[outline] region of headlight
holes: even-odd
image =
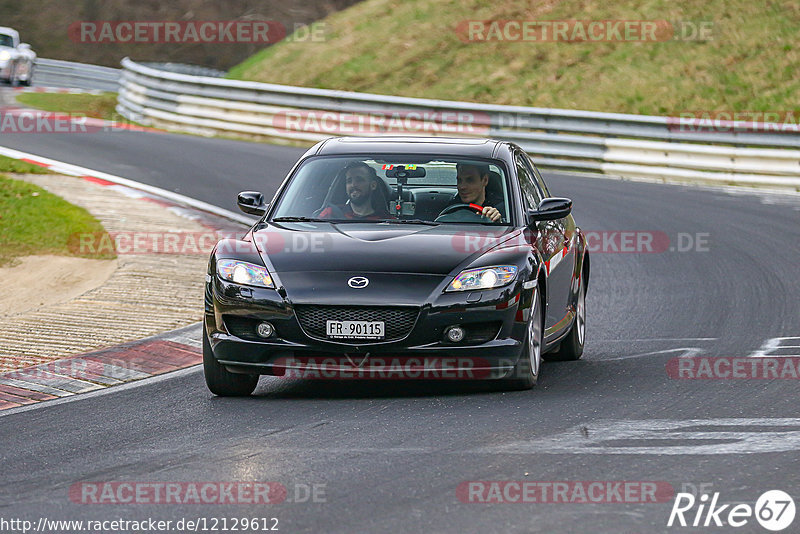
[[[506,265],[465,270],[460,273],[451,283],[446,290],[447,292],[456,291],[463,291],[489,289],[503,286],[514,280],[517,272],[517,266]]]
[[[238,284],[270,288],[275,287],[269,273],[265,267],[237,260],[223,259],[217,260],[217,273],[223,279]]]
[[[7,51],[0,51],[0,61],[6,61],[10,59],[11,58],[11,54]]]

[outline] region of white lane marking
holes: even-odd
[[[15,159],[25,159],[34,161],[56,172],[76,176],[89,176],[112,182],[121,186],[159,196],[177,203],[186,205],[196,209],[217,215],[236,222],[251,226],[255,223],[255,220],[208,203],[166,190],[107,173],[67,163],[37,155],[16,150],[11,148],[0,146],[0,154]]]
[[[644,357],[683,351],[683,353],[677,357],[688,358],[697,356],[705,352],[703,349],[692,347],[668,349],[657,351],[653,351],[631,355],[624,356],[613,358],[607,358],[595,360],[586,360],[589,361],[594,361],[601,362],[625,360]]]
[[[766,340],[762,345],[760,349],[750,354],[749,357],[800,357],[800,350],[793,350],[794,354],[777,354],[775,351],[787,349],[800,349],[800,337],[779,337]]]
[[[719,338],[705,337],[698,337],[696,338],[641,338],[619,339],[595,339],[592,341],[599,342],[628,342],[651,341],[714,341]]]
[[[108,186],[109,189],[114,190],[130,198],[137,199],[146,197],[146,195],[140,191],[124,186],[120,185]]]
[[[710,419],[670,420],[602,420],[581,425],[561,433],[545,437],[479,448],[473,451],[484,453],[539,454],[610,454],[695,455],[746,454],[783,452],[800,450],[800,418],[714,418]],[[718,431],[712,427],[724,427]],[[653,441],[661,442],[654,446]]]

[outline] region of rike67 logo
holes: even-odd
[[[668,527],[676,526],[687,527],[717,527],[728,526],[736,528],[744,526],[751,522],[753,518],[764,528],[770,531],[782,531],[793,523],[796,511],[794,500],[786,492],[779,490],[770,490],[762,494],[756,501],[754,506],[744,503],[731,503],[723,504],[719,502],[720,492],[714,492],[710,499],[708,494],[702,494],[698,499],[691,493],[677,493],[667,524]]]

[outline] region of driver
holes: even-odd
[[[486,190],[489,180],[489,165],[476,163],[458,163],[457,168],[457,185],[458,193],[445,208],[459,204],[474,204],[484,207],[480,214],[493,222],[499,221],[503,215],[500,210],[504,208],[504,198],[500,195],[491,193],[487,195]]]
[[[345,166],[345,184],[348,200],[344,206],[328,206],[319,213],[320,218],[374,219],[384,219],[390,217],[386,204],[382,199],[383,195],[377,191],[380,179],[374,169],[362,161],[354,161]]]

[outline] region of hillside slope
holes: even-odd
[[[789,1],[750,2],[746,0],[622,0],[618,2],[575,0],[532,2],[527,8],[514,0],[450,2],[446,0],[418,0],[414,1],[368,0],[325,18],[329,32],[325,43],[284,42],[263,50],[230,71],[230,77],[276,83],[387,94],[495,103],[663,115],[688,110],[784,111],[800,109],[800,43],[800,3]],[[551,21],[574,19],[584,21],[623,20],[660,20],[678,22],[671,27],[689,34],[704,27],[710,28],[710,39],[700,40],[566,42],[500,41],[487,25],[482,35],[495,38],[484,42],[471,41],[463,31],[468,21]],[[668,38],[661,22],[657,39]]]
[[[171,0],[167,2],[156,0],[0,0],[0,26],[11,26],[19,31],[23,40],[31,44],[40,57],[69,60],[118,67],[121,59],[127,55],[137,60],[191,63],[225,70],[259,50],[261,45],[250,43],[199,44],[189,43],[85,43],[72,41],[69,32],[70,25],[85,21],[205,21],[262,20],[276,21],[291,29],[296,24],[308,24],[344,7],[351,5],[358,0],[294,0],[290,2],[278,2],[271,0],[227,0],[220,2],[205,0]]]

